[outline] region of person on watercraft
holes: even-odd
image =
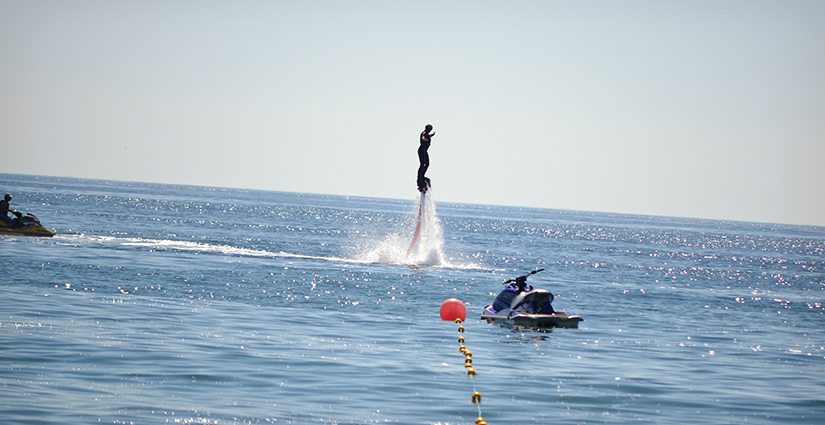
[[[420,145],[418,149],[418,155],[420,163],[417,175],[417,184],[419,192],[425,192],[427,187],[429,184],[429,179],[424,176],[429,166],[429,157],[427,151],[431,143],[431,139],[435,134],[435,132],[431,132],[433,128],[431,124],[427,124],[420,135]]]
[[[501,293],[498,294],[498,295],[493,303],[493,309],[497,312],[505,309],[509,309],[513,300],[522,292],[534,290],[532,286],[526,283],[527,276],[520,276],[510,282]]]
[[[9,204],[13,196],[9,193],[6,193],[4,198],[0,202],[0,218],[10,226],[20,223],[18,220],[9,217],[8,214],[10,212],[16,216],[19,220],[22,217],[22,214],[16,210],[11,208]]]

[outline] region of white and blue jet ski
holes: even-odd
[[[572,312],[556,312],[551,304],[554,298],[553,294],[543,289],[535,289],[526,283],[527,277],[545,269],[538,269],[518,278],[505,280],[503,284],[507,285],[504,290],[499,293],[494,302],[483,309],[481,317],[489,323],[494,323],[531,328],[546,328],[550,327],[569,328],[576,328],[583,319],[579,316]]]

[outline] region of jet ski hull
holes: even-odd
[[[22,219],[17,221],[18,225],[11,225],[0,219],[0,235],[26,236],[39,237],[50,237],[55,236],[53,232],[42,226],[37,218],[30,214],[22,217]]]
[[[492,311],[492,306],[488,306],[482,311],[481,318],[489,323],[493,323],[509,325],[530,328],[578,328],[579,323],[584,319],[574,313],[556,312],[552,314],[534,314],[506,309],[496,312]]]

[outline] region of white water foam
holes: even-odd
[[[468,269],[485,269],[477,264],[454,264],[443,252],[444,239],[442,226],[436,212],[436,208],[430,192],[426,195],[420,197],[416,210],[420,212],[420,226],[418,238],[412,251],[408,251],[413,235],[413,229],[407,229],[402,233],[389,234],[377,244],[366,247],[356,256],[364,262],[422,267]]]
[[[443,230],[440,221],[437,216],[435,205],[430,194],[426,194],[420,197],[420,230],[418,239],[412,251],[410,252],[409,259],[415,265],[432,267],[447,266],[447,261],[443,252]]]

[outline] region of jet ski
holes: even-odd
[[[41,225],[39,221],[33,214],[29,213],[25,215],[20,214],[17,219],[14,219],[10,224],[0,218],[0,234],[20,236],[53,237],[54,233]]]
[[[513,279],[507,279],[502,283],[508,286],[499,293],[494,302],[483,309],[480,317],[490,323],[495,323],[530,328],[547,328],[551,327],[568,328],[576,328],[583,319],[579,316],[572,312],[558,312],[553,309],[552,302],[554,298],[553,294],[543,289],[535,289],[526,283],[527,277],[545,269],[539,269]]]

